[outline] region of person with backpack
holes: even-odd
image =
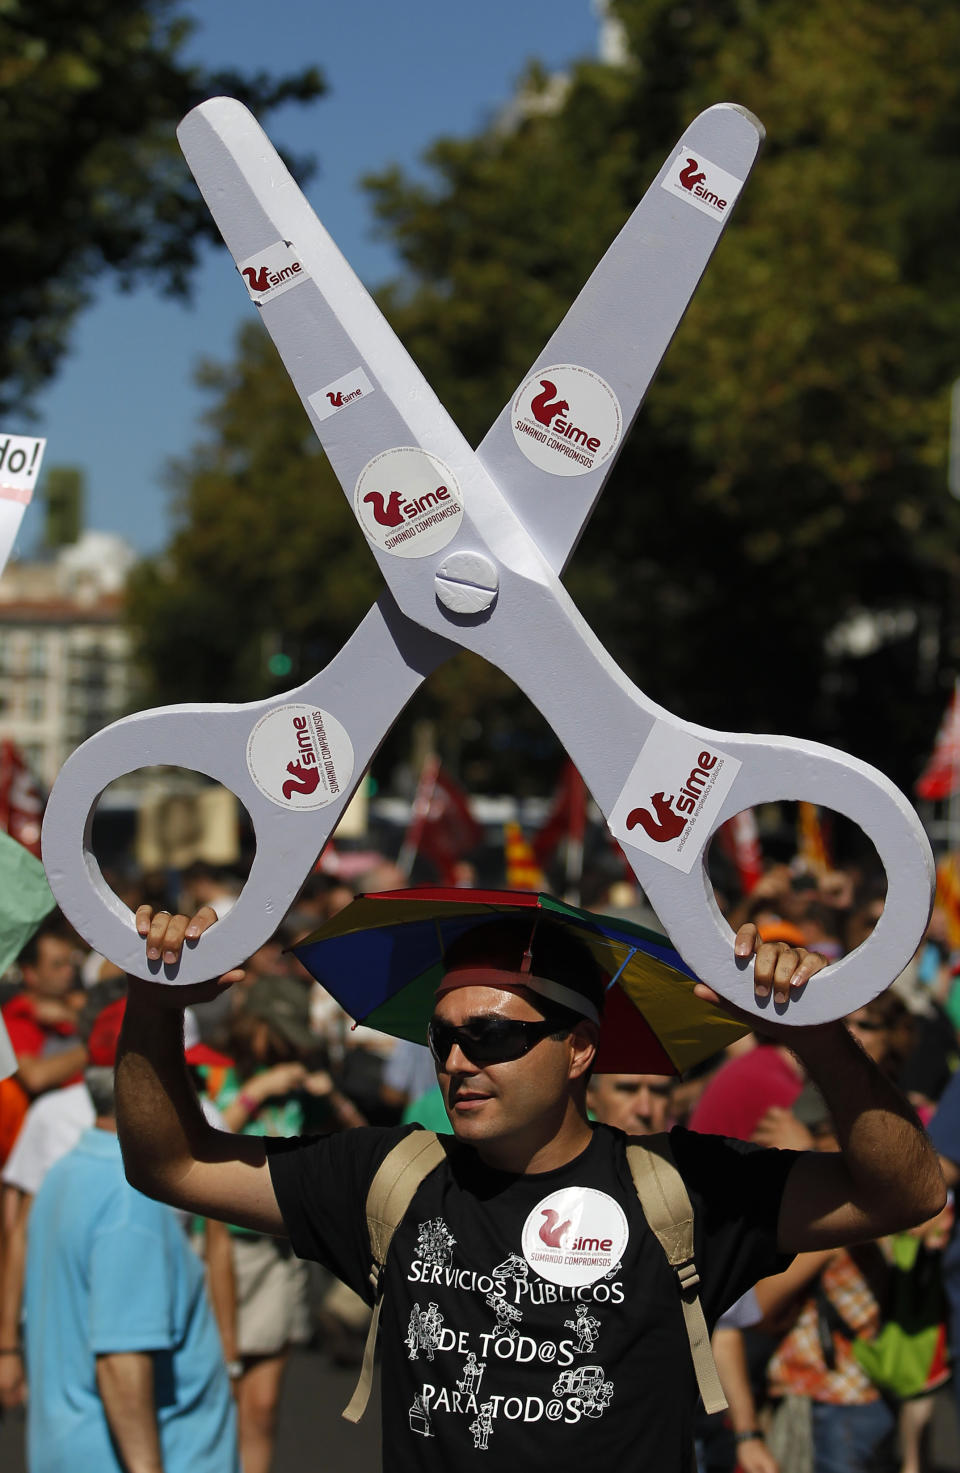
[[[689,1472],[698,1381],[716,1406],[705,1346],[708,1325],[758,1279],[784,1267],[794,1253],[881,1235],[930,1218],[945,1201],[939,1166],[908,1104],[838,1023],[799,1029],[770,1024],[798,1053],[828,1100],[843,1149],[836,1156],[766,1149],[678,1129],[631,1144],[620,1131],[588,1121],[585,1097],[607,982],[589,951],[556,921],[493,917],[448,948],[427,1034],[454,1134],[445,1145],[429,1132],[390,1127],[274,1142],[218,1134],[205,1126],[183,1068],[179,1006],[216,993],[218,983],[169,990],[132,979],[117,1074],[118,1126],[129,1180],[143,1192],[268,1233],[288,1235],[296,1254],[322,1262],[380,1310],[385,1469],[484,1468],[492,1452],[498,1466],[544,1469],[591,1464]],[[737,957],[753,962],[756,991],[780,1008],[825,965],[822,958],[782,942],[761,944],[749,923],[736,936]],[[155,916],[143,910],[137,918],[150,956],[176,959],[184,939],[201,933],[215,917]],[[720,1002],[709,986],[697,984],[699,997]],[[584,1336],[578,1306],[593,1322]]]

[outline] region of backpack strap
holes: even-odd
[[[651,1230],[657,1238],[678,1281],[683,1315],[698,1385],[706,1413],[725,1410],[728,1404],[721,1385],[710,1343],[710,1338],[697,1289],[700,1282],[694,1259],[694,1216],[688,1193],[674,1159],[667,1133],[658,1133],[651,1136],[628,1139],[626,1155],[637,1194]]]
[[[358,1383],[342,1417],[354,1423],[359,1421],[366,1408],[371,1390],[375,1350],[382,1300],[382,1275],[393,1236],[421,1183],[447,1156],[435,1132],[417,1129],[404,1136],[387,1154],[373,1177],[366,1200],[366,1217],[371,1250],[370,1284],[374,1295],[374,1305]]]

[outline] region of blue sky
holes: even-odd
[[[357,180],[393,161],[413,168],[427,145],[439,135],[469,135],[487,122],[511,96],[515,82],[533,57],[557,71],[576,58],[597,53],[598,24],[591,0],[483,0],[482,5],[455,0],[351,0],[335,5],[326,0],[195,0],[180,7],[198,23],[187,54],[213,68],[232,66],[286,72],[313,61],[324,71],[329,91],[314,105],[279,109],[266,124],[277,145],[316,155],[319,167],[307,191],[313,206],[364,281],[372,287],[390,275],[395,264],[387,244],[374,238],[370,210]],[[186,308],[145,289],[125,296],[106,285],[75,326],[71,354],[38,405],[42,420],[36,425],[4,424],[4,430],[47,435],[46,465],[80,465],[88,477],[87,526],[121,533],[142,553],[161,549],[171,531],[163,469],[170,457],[188,458],[205,400],[192,386],[192,370],[200,357],[229,358],[238,324],[255,315],[224,249],[209,250],[196,279],[194,301]],[[42,521],[36,503],[27,509],[17,548],[28,551]]]

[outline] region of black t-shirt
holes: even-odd
[[[645,1220],[627,1165],[623,1133],[598,1125],[588,1146],[575,1160],[552,1172],[515,1176],[484,1167],[471,1148],[452,1146],[450,1158],[423,1181],[394,1237],[387,1261],[381,1326],[384,1467],[391,1473],[496,1467],[555,1470],[578,1466],[684,1473],[690,1468],[697,1387],[674,1274]],[[696,1259],[709,1324],[756,1281],[786,1265],[775,1244],[780,1198],[795,1155],[676,1128],[670,1136],[674,1154],[694,1206]],[[406,1130],[365,1128],[328,1136],[268,1142],[273,1188],[297,1255],[318,1260],[371,1302],[365,1199],[377,1166]]]

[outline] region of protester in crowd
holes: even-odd
[[[621,1129],[626,1135],[643,1135],[656,1133],[667,1129],[670,1124],[670,1104],[673,1081],[671,1076],[652,1074],[604,1074],[591,1074],[587,1090],[587,1105],[596,1120]]]
[[[84,1079],[38,1095],[26,1112],[23,1123],[3,1170],[0,1191],[0,1210],[3,1226],[3,1250],[0,1254],[0,1397],[0,1406],[10,1409],[26,1401],[26,1377],[22,1350],[21,1321],[28,1223],[33,1200],[51,1166],[77,1144],[84,1132],[94,1125],[94,1107]],[[99,984],[88,992],[86,1003],[76,1019],[79,1040],[86,1046],[92,1026],[103,1008],[126,993],[125,977],[121,982]]]
[[[381,1099],[385,1107],[394,1114],[394,1118],[401,1118],[408,1106],[413,1105],[436,1088],[436,1070],[429,1049],[424,1045],[397,1039],[385,1067],[380,1090]]]
[[[86,1082],[94,1104],[95,1122],[76,1147],[51,1167],[39,1190],[31,1214],[26,1267],[27,1364],[30,1393],[28,1404],[28,1457],[32,1473],[75,1473],[79,1469],[181,1473],[239,1473],[235,1413],[217,1331],[204,1289],[203,1270],[172,1210],[130,1188],[124,1177],[114,1118],[113,1068],[123,1001],[102,1011],[90,1035]]]
[[[689,1119],[689,1127],[696,1132],[722,1135],[746,1141],[751,1139],[760,1120],[773,1107],[790,1108],[801,1092],[805,1077],[803,1064],[785,1039],[757,1032],[756,1047],[726,1060],[708,1081]]]
[[[261,976],[253,982],[231,1024],[228,1047],[234,1064],[226,1073],[216,1101],[227,1129],[247,1136],[285,1138],[317,1130],[365,1123],[337,1088],[326,1070],[311,1070],[304,1061],[317,1052],[317,1040],[310,1027],[308,988],[294,977]],[[231,1224],[230,1233],[236,1291],[236,1346],[240,1369],[236,1388],[243,1473],[268,1473],[273,1455],[279,1399],[290,1347],[308,1342],[312,1334],[306,1263],[294,1256],[283,1238]]]
[[[648,1232],[620,1156],[622,1135],[586,1121],[585,1092],[606,980],[557,922],[542,920],[533,935],[502,923],[470,933],[448,950],[430,1033],[457,1141],[455,1155],[426,1178],[396,1234],[387,1264],[383,1322],[385,1447],[390,1462],[418,1457],[416,1438],[429,1435],[429,1464],[464,1460],[470,1439],[495,1437],[503,1466],[553,1466],[583,1457],[612,1467],[640,1457],[658,1470],[687,1468],[694,1394],[693,1370],[666,1260]],[[671,1142],[701,1229],[697,1261],[707,1313],[712,1318],[787,1255],[892,1230],[932,1215],[944,1202],[939,1167],[909,1107],[839,1024],[794,1029],[773,1021],[778,1045],[790,1041],[828,1098],[844,1147],[836,1156],[768,1152],[675,1130]],[[403,1131],[369,1131],[266,1143],[216,1135],[204,1126],[182,1070],[177,997],[133,981],[117,1081],[127,1173],[141,1187],[267,1233],[289,1232],[298,1253],[327,1263],[360,1292],[370,1295],[365,1203],[372,1172]],[[548,1230],[555,1196],[570,1186],[590,1187],[625,1227],[609,1272],[575,1299],[598,1324],[585,1325],[580,1345],[602,1343],[589,1367],[574,1352],[570,1371],[516,1355],[520,1343],[560,1343],[574,1296],[498,1295],[470,1285],[494,1263],[511,1272],[525,1221]],[[757,993],[788,1005],[792,987],[810,984],[820,959],[780,944],[759,944],[753,926],[737,937],[737,955],[753,962]],[[485,1385],[462,1417],[451,1390],[460,1366],[439,1344],[447,1321],[455,1349],[483,1350]],[[185,934],[198,935],[213,918],[155,917],[137,916],[149,953],[179,948]],[[612,1316],[604,1307],[610,1299],[629,1308]],[[698,995],[716,1003],[716,993],[698,983]],[[556,1400],[560,1419],[545,1416]]]
[[[73,1148],[95,1123],[93,1100],[85,1080],[50,1091],[34,1100],[3,1170],[0,1200],[4,1230],[0,1260],[0,1345],[8,1348],[0,1358],[0,1407],[12,1408],[26,1401],[27,1388],[20,1330],[29,1220],[33,1202],[50,1168]],[[199,1236],[207,1266],[208,1288],[228,1367],[237,1375],[235,1290],[231,1249],[227,1229],[221,1222],[206,1221]],[[78,1017],[78,1033],[85,1046],[103,1010],[118,1002],[126,993],[126,978],[93,986]],[[200,1041],[193,1009],[185,1012],[185,1059],[196,1082],[199,1069],[210,1070],[212,1054]],[[198,1090],[205,1118],[214,1128],[225,1129],[224,1120],[213,1103]],[[195,1221],[192,1214],[177,1213],[185,1232],[191,1232]]]
[[[960,1072],[954,1074],[940,1100],[929,1126],[930,1139],[939,1156],[940,1162],[947,1185],[956,1193],[960,1188]],[[960,1364],[960,1231],[956,1220],[943,1256],[943,1281],[950,1313],[950,1343],[954,1361]],[[960,1419],[960,1376],[955,1374],[953,1383],[958,1415]]]
[[[180,904],[194,911],[209,906],[221,920],[227,915],[236,902],[239,886],[237,880],[224,869],[219,869],[203,861],[196,861],[185,869],[181,876]]]
[[[87,1055],[77,1036],[77,1015],[85,1000],[78,982],[74,937],[57,911],[44,921],[23,949],[18,960],[23,981],[20,992],[3,1005],[2,1014],[18,1064],[16,1079],[30,1099],[81,1076]]]

